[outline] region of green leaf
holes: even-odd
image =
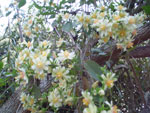
[[[36,99],[40,97],[41,95],[40,88],[38,86],[34,85],[33,84],[32,92],[33,94]]]
[[[80,6],[86,3],[86,1],[84,0],[80,0]]]
[[[5,79],[0,78],[0,87],[7,85],[6,84],[6,83]]]
[[[26,0],[20,0],[18,7],[20,8],[24,6],[26,4]]]
[[[68,3],[74,3],[76,1],[74,0],[68,0]]]
[[[84,62],[84,66],[87,71],[89,74],[90,75],[92,75],[90,76],[97,80],[99,80],[99,76],[102,74],[101,67],[99,66],[100,65],[95,62],[91,60],[88,60],[88,62],[87,60],[85,64]]]
[[[54,20],[52,24],[52,27],[54,27],[58,24],[56,20]]]
[[[17,76],[17,70],[13,69],[12,74],[13,76]]]
[[[3,66],[3,62],[1,60],[0,62],[0,70],[2,70]]]
[[[49,17],[51,18],[55,18],[55,14],[53,14]]]
[[[142,8],[147,15],[150,15],[150,5],[146,5],[148,6],[143,6]]]
[[[6,16],[9,16],[11,13],[11,11],[10,11],[6,13]]]
[[[114,2],[112,2],[109,6],[109,7],[112,11],[116,11],[115,10]]]
[[[42,9],[41,5],[40,7],[35,1],[33,4],[37,9]]]
[[[68,22],[62,26],[62,30],[68,32],[70,32],[73,26],[71,22]]]

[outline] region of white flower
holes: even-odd
[[[102,19],[98,25],[97,31],[100,32],[100,37],[102,38],[110,35],[107,33],[111,32],[111,28],[112,24],[108,21],[110,20],[105,19],[103,21]]]
[[[65,89],[67,86],[67,81],[65,80],[61,80],[60,78],[59,83],[59,87],[63,89]]]
[[[102,89],[100,89],[99,94],[101,96],[105,95],[105,91]]]
[[[93,98],[90,94],[90,92],[83,91],[82,93],[83,97],[84,97],[82,101],[84,105],[88,106],[91,102],[92,103]]]
[[[29,58],[31,51],[30,53],[30,49],[26,48],[22,51],[22,54],[27,55],[24,57]]]
[[[0,46],[6,44],[8,44],[10,40],[9,38],[3,38],[5,39],[1,39],[0,42]]]
[[[40,55],[40,51],[36,49],[35,50],[34,52],[31,52],[30,58],[33,59],[37,59]]]
[[[100,22],[100,20],[96,18],[97,19],[93,19],[93,22],[91,26],[94,27],[98,27],[98,25]]]
[[[26,44],[26,46],[30,49],[34,48],[33,47],[33,40],[32,42],[28,41]]]
[[[7,57],[5,57],[2,61],[4,66],[5,65],[7,64]]]
[[[91,19],[89,15],[86,15],[85,18],[84,24],[90,24],[91,23]]]
[[[21,80],[21,84],[23,84],[25,86],[28,82],[28,78],[26,74],[25,69],[21,68],[23,69],[19,69],[19,74],[16,78],[15,76],[15,81],[17,82]]]
[[[46,47],[51,47],[51,45],[52,45],[50,41],[45,40],[42,42],[40,42],[39,46],[40,44],[40,47],[48,48]]]
[[[107,12],[105,10],[104,12],[100,12],[100,14],[98,16],[99,19],[104,19],[104,18],[107,14]]]
[[[111,102],[110,104],[107,100],[105,103],[110,107],[110,110],[106,112],[109,113],[118,113],[120,111],[115,104],[114,106],[111,100]]]
[[[83,24],[85,16],[83,13],[82,14],[78,14],[76,17],[78,18],[76,18],[77,22],[82,23]]]
[[[31,30],[28,29],[25,33],[25,35],[29,37],[29,38],[33,38],[33,32],[32,34]]]
[[[83,112],[84,113],[97,113],[97,107],[93,104],[89,104],[89,107],[84,109]]]
[[[27,99],[29,106],[34,106],[35,104],[34,105],[35,101],[35,100],[33,96],[29,96],[29,98]]]
[[[66,14],[62,14],[62,19],[65,21],[69,21],[69,19],[70,19],[72,15],[68,13],[64,13]]]
[[[92,16],[90,17],[94,19],[97,18],[97,12],[95,11],[93,11],[90,16]]]
[[[47,72],[48,68],[49,63],[50,64],[48,60],[47,59],[47,58],[40,56],[42,57],[35,58],[37,59],[32,59],[33,63],[32,67],[30,67],[34,70],[35,70],[36,73],[42,74],[44,71],[45,69]]]
[[[48,105],[56,107],[57,108],[61,106],[62,106],[62,100],[59,92],[58,89],[55,89],[55,90],[49,93],[48,100],[50,104]]]
[[[26,53],[25,55],[24,51],[21,51],[19,54],[18,58],[15,60],[15,66],[18,68],[24,61],[26,57]]]
[[[75,57],[75,53],[74,52],[70,52],[66,50],[65,51],[61,50],[59,54],[58,52],[58,58],[60,61],[64,61],[68,59],[70,59],[70,60],[74,58]]]
[[[59,47],[61,46],[64,41],[61,37],[57,42],[56,40],[56,46]]]
[[[20,43],[20,44],[22,48],[24,44],[27,48],[32,49],[33,49],[33,41],[35,40],[30,41],[32,42],[28,41],[27,43],[24,39],[24,41]]]
[[[24,92],[22,92],[20,98],[21,103],[25,103],[28,97],[27,96]]]
[[[103,73],[102,76],[101,76],[104,81],[103,82],[105,86],[104,85],[104,89],[110,88],[113,87],[114,83],[117,79],[115,78],[115,74],[110,72],[105,75]]]
[[[69,95],[65,100],[64,104],[65,103],[67,105],[71,106],[73,103],[73,97],[69,97]]]
[[[55,67],[57,68],[53,69],[52,74],[53,77],[56,77],[57,80],[66,79],[68,79],[69,76],[66,75],[69,73],[69,70],[65,69],[65,67]]]
[[[50,50],[48,49],[44,51],[41,51],[41,53],[42,57],[46,57],[46,59],[48,55],[50,52]]]
[[[126,9],[124,6],[120,5],[119,5],[115,8],[120,11],[125,11]]]

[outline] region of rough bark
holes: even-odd
[[[24,110],[21,103],[19,99],[20,99],[20,95],[22,91],[21,85],[12,95],[4,104],[0,109],[0,113],[30,113],[30,111],[26,110]],[[53,80],[53,78],[49,80],[45,80],[41,81],[40,86],[41,91],[42,93],[48,90],[51,85],[51,80]]]
[[[138,47],[133,50],[129,52],[129,57],[132,58],[141,58],[150,57],[150,46],[144,46],[142,47]]]
[[[5,103],[0,109],[0,113],[16,113],[17,110],[20,103],[19,98],[21,96],[19,96],[21,92],[21,87],[15,91],[12,95]],[[17,111],[17,113],[18,113],[18,112]]]

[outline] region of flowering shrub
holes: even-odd
[[[25,41],[19,45],[21,49],[16,60],[15,65],[18,72],[18,76],[15,78],[17,83],[18,83],[23,86],[24,93],[22,91],[20,99],[23,105],[24,109],[27,109],[34,113],[35,112],[43,112],[43,110],[47,110],[49,108],[45,109],[41,109],[41,102],[45,103],[45,102],[49,103],[49,106],[55,110],[58,110],[59,108],[60,107],[68,105],[69,106],[74,106],[74,105],[78,99],[79,98],[74,91],[76,89],[76,85],[78,81],[77,79],[78,77],[78,71],[76,68],[76,63],[77,57],[74,52],[71,52],[67,50],[62,50],[59,48],[57,52],[52,50],[51,47],[53,46],[51,42],[49,41],[43,40],[45,41],[40,41],[38,46],[34,46],[35,43],[32,39],[31,43],[30,41],[26,42]],[[113,87],[115,80],[116,82],[115,74],[110,72],[104,73],[106,74],[102,74],[100,78],[102,85],[100,88],[98,85],[99,80],[93,83],[91,91],[83,91],[81,92],[83,97],[82,101],[84,106],[86,107],[83,111],[84,113],[93,112],[91,113],[96,113],[100,111],[104,112],[104,107],[102,110],[101,107],[106,104],[111,109],[118,111],[117,108],[113,108],[114,106],[103,101],[100,99],[104,98],[105,92],[107,89]],[[41,94],[36,90],[41,90],[37,87],[41,87],[37,84],[38,79],[41,82],[47,82],[46,78],[49,77],[48,81],[51,80],[51,85],[49,91],[46,93]],[[100,108],[96,106],[95,104],[95,100],[94,96],[100,97],[98,102],[100,107]],[[35,94],[38,93],[40,94]]]
[[[30,113],[44,113],[47,111],[52,111],[56,112],[60,110],[64,107],[68,106],[72,108],[79,106],[79,107],[83,113],[117,113],[121,110],[109,100],[106,95],[108,92],[114,85],[117,80],[118,76],[112,71],[108,71],[107,67],[100,67],[96,62],[92,61],[90,55],[92,48],[90,44],[95,38],[99,42],[95,45],[97,48],[101,47],[111,41],[114,41],[117,49],[121,49],[125,51],[133,46],[133,38],[137,32],[137,28],[143,21],[146,16],[142,13],[130,16],[126,11],[126,8],[119,4],[120,5],[114,5],[114,9],[104,6],[95,8],[92,12],[88,13],[82,11],[74,15],[69,13],[70,12],[63,11],[57,14],[52,24],[54,31],[50,31],[49,25],[48,18],[40,15],[33,7],[28,11],[32,14],[27,15],[27,18],[18,18],[16,23],[22,22],[25,24],[22,27],[23,31],[21,31],[23,40],[18,41],[19,44],[15,47],[17,59],[16,57],[15,62],[15,68],[17,71],[17,76],[14,78],[17,84],[22,87],[22,92],[20,98],[22,104],[24,109],[32,112]],[[34,4],[38,9],[42,10],[42,6],[38,6],[35,1]],[[48,0],[44,0],[44,4],[48,4]],[[56,4],[49,3],[55,8]],[[85,78],[85,81],[81,81]],[[35,13],[32,15],[33,11]]]

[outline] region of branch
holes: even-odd
[[[107,62],[106,61],[110,60],[109,59],[113,61],[118,61],[118,60],[121,55],[121,51],[119,48],[118,50],[116,46],[112,47],[114,48],[112,51],[111,47],[107,53],[107,56],[102,55],[100,56],[92,56],[91,59],[98,63],[98,64],[103,65]],[[137,32],[137,34],[134,38],[133,45],[134,43],[134,47],[135,46],[142,43],[143,42],[149,39],[150,39],[150,24],[145,24],[145,25],[139,28]],[[146,57],[150,57],[149,56],[147,53]],[[134,52],[132,51],[131,53],[136,53]],[[110,56],[109,54],[112,52],[112,53]],[[142,56],[141,54],[139,53],[136,54],[140,54]],[[149,48],[145,49],[148,51],[147,49]],[[143,50],[141,49],[140,49],[141,51]],[[133,56],[135,56],[134,54]],[[143,56],[144,57],[144,54]]]
[[[149,39],[150,39],[150,23],[148,23],[138,29],[137,35],[136,35],[134,39],[136,39],[133,41],[134,45],[137,45]]]
[[[54,27],[54,31],[56,32],[59,37],[60,39],[61,37],[61,36],[56,27]]]
[[[23,41],[23,36],[22,29],[19,21],[19,33],[21,40],[22,43]],[[17,7],[17,11],[18,19],[20,19],[19,14],[19,9]]]
[[[138,47],[133,50],[129,52],[129,57],[132,58],[141,58],[150,57],[150,46],[145,46],[143,47]]]

